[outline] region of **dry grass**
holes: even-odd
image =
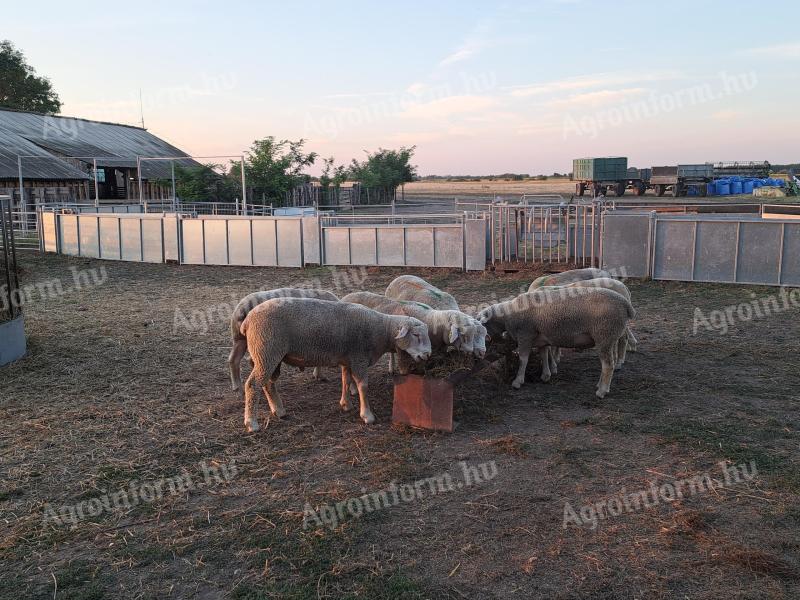
[[[331,369],[328,382],[313,383],[309,373],[286,368],[280,380],[289,415],[251,436],[243,433],[241,401],[229,391],[225,362],[229,346],[224,320],[213,312],[206,333],[175,327],[177,311],[200,326],[207,322],[192,312],[229,303],[253,289],[297,285],[316,277],[330,287],[332,275],[324,269],[257,269],[125,264],[25,254],[25,283],[72,275],[67,268],[107,267],[109,279],[101,286],[34,303],[25,309],[30,352],[24,360],[0,369],[0,516],[4,529],[0,547],[0,598],[45,598],[60,598],[605,598],[793,598],[799,595],[800,489],[797,462],[800,422],[797,416],[796,311],[735,325],[727,336],[705,331],[692,335],[694,309],[712,310],[770,293],[770,289],[651,282],[630,284],[638,314],[633,326],[641,346],[614,378],[611,394],[601,402],[593,396],[600,365],[594,352],[566,353],[551,383],[540,384],[534,364],[524,387],[516,392],[486,373],[459,386],[458,427],[454,434],[426,433],[390,427],[392,388],[384,360],[373,368],[370,393],[378,424],[369,428],[338,408],[339,380]],[[756,460],[760,477],[735,488],[711,491],[600,521],[598,528],[563,526],[565,501],[574,507],[706,472],[716,474],[722,461]],[[304,505],[320,506],[447,472],[458,474],[462,460],[471,465],[495,460],[498,475],[490,481],[342,521],[336,528],[303,528]],[[203,465],[236,465],[234,477],[121,510],[105,511],[71,526],[43,521],[44,509],[75,503],[184,472],[200,483]],[[420,272],[469,305],[515,292],[541,273],[541,269],[515,273]],[[363,287],[378,292],[401,270],[371,270]]]

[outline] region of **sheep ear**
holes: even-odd
[[[448,343],[452,344],[453,343],[457,340],[459,335],[458,326],[455,324],[451,324],[450,329],[448,341]]]
[[[396,336],[396,339],[401,339],[405,337],[409,332],[409,326],[405,324],[401,326],[401,328]]]

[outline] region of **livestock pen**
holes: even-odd
[[[31,299],[24,308],[30,343],[29,356],[0,370],[2,438],[0,503],[5,531],[0,549],[0,597],[46,598],[159,597],[194,598],[368,598],[645,597],[650,598],[797,597],[800,488],[796,449],[800,436],[795,400],[800,391],[793,354],[798,333],[796,305],[759,316],[736,308],[782,294],[773,287],[628,280],[637,314],[632,324],[640,345],[615,378],[611,394],[599,401],[592,392],[599,372],[594,352],[566,352],[552,381],[540,384],[534,364],[520,391],[488,371],[462,388],[455,401],[459,428],[451,435],[391,427],[392,380],[382,362],[372,369],[370,399],[378,423],[371,427],[338,407],[339,380],[331,369],[325,382],[311,382],[309,373],[286,368],[280,382],[291,418],[275,421],[254,436],[243,433],[241,400],[229,390],[225,360],[230,347],[227,317],[238,300],[250,291],[288,286],[317,286],[343,294],[360,289],[381,292],[397,274],[415,272],[455,296],[466,312],[519,293],[546,270],[543,264],[529,264],[515,272],[366,266],[286,268],[124,262],[46,253],[19,257],[27,282],[64,280],[62,295]],[[107,275],[73,290],[65,284],[77,274],[102,270]],[[379,509],[356,499],[376,496],[391,500]],[[729,477],[730,469],[744,465],[749,476]],[[637,493],[640,501],[619,503]]]

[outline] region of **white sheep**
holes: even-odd
[[[517,375],[512,384],[516,389],[522,385],[530,353],[533,348],[544,349],[549,346],[561,348],[588,348],[597,346],[603,370],[595,394],[602,399],[610,390],[619,344],[624,341],[625,328],[629,319],[635,317],[635,311],[628,300],[616,292],[601,288],[579,288],[577,293],[563,294],[563,287],[556,290],[540,290],[523,294],[510,301],[499,303],[481,311],[477,317],[485,324],[491,337],[500,336],[505,333],[517,343],[520,365]]]
[[[546,286],[560,286],[583,280],[602,278],[610,278],[611,274],[604,270],[596,268],[583,268],[581,269],[576,269],[550,275],[541,276],[533,281],[529,288],[529,291]]]
[[[256,307],[269,300],[277,298],[314,298],[329,301],[339,301],[333,293],[324,290],[291,288],[278,288],[273,290],[254,292],[244,297],[236,306],[231,316],[230,329],[232,341],[232,349],[228,358],[231,382],[233,391],[238,391],[241,387],[240,363],[247,350],[247,339],[241,332],[241,326],[248,314]],[[314,368],[314,379],[320,379],[319,368]]]
[[[245,385],[245,425],[250,432],[259,430],[257,416],[256,385],[260,385],[268,401],[272,413],[279,418],[286,413],[275,385],[282,362],[296,367],[327,366],[339,366],[342,370],[342,390],[340,405],[346,411],[351,408],[347,388],[348,380],[352,377],[356,382],[360,399],[360,416],[366,424],[374,423],[375,419],[367,401],[368,379],[368,368],[387,352],[406,352],[413,360],[425,360],[430,356],[431,346],[426,324],[412,317],[387,315],[356,304],[297,298],[281,298],[266,301],[248,314],[240,328],[247,341],[247,347],[254,363],[254,368]]]
[[[385,292],[386,297],[396,300],[416,301],[427,305],[435,309],[444,310],[459,310],[459,305],[453,296],[441,290],[419,277],[411,275],[404,275],[396,278],[390,283]]]
[[[451,346],[462,353],[473,354],[482,358],[486,350],[485,336],[486,332],[485,327],[472,317],[457,310],[437,310],[421,302],[390,299],[382,295],[364,291],[349,294],[340,301],[360,304],[386,314],[413,316],[425,323],[428,327],[432,348],[436,350]],[[390,373],[394,370],[394,356],[390,354]],[[483,338],[478,334],[479,330],[483,331]]]
[[[629,290],[623,282],[609,277],[603,277],[594,279],[581,280],[559,286],[548,286],[534,288],[533,283],[529,289],[529,293],[538,290],[550,290],[555,291],[566,287],[565,293],[569,294],[571,289],[580,288],[604,288],[617,292],[631,302],[631,295]],[[560,359],[560,348],[550,348],[546,356],[542,352],[542,381],[549,381],[551,374],[557,374],[557,365]],[[638,343],[629,326],[626,326],[625,331],[626,344],[619,344],[615,368],[619,369],[624,364],[627,350],[635,351]]]

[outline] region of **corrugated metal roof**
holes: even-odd
[[[91,165],[91,157],[98,157],[98,166],[136,167],[137,156],[158,157],[188,157],[184,152],[139,127],[67,117],[52,116],[4,109],[0,109],[0,178],[16,178],[18,174],[17,155],[31,155],[36,158],[23,158],[22,169],[24,178],[37,179],[86,179],[88,175],[76,166],[56,156],[86,157],[86,163]],[[170,161],[145,161],[142,165],[142,178],[170,177]],[[198,162],[185,158],[175,163],[187,166],[198,166]]]

